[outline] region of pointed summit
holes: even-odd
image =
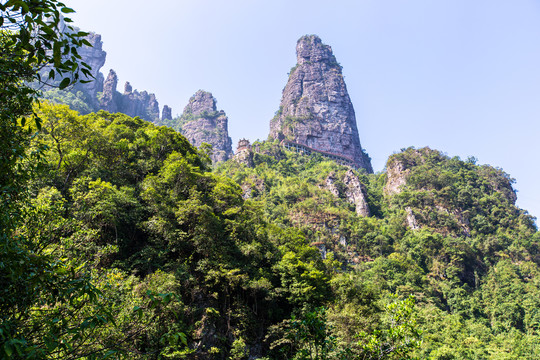
[[[211,158],[213,163],[227,160],[232,157],[232,141],[228,134],[228,118],[223,110],[217,112],[216,100],[210,92],[199,90],[190,98],[189,102],[186,106],[180,119],[180,132],[189,140],[191,144],[198,147],[203,143],[207,143],[213,146],[213,151]]]
[[[279,111],[270,123],[270,138],[277,139],[307,147],[313,150],[347,159],[351,163],[359,168],[363,168],[368,172],[373,172],[369,157],[362,149],[357,128],[354,110],[347,91],[340,66],[337,62],[330,46],[323,44],[320,38],[315,35],[306,35],[299,39],[296,46],[297,58],[297,65],[291,69],[288,81],[284,89]]]

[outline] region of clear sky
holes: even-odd
[[[229,118],[229,132],[235,148],[239,138],[267,139],[270,120],[277,109],[289,70],[296,64],[295,47],[297,39],[304,34],[316,34],[332,48],[337,59],[343,67],[343,73],[356,113],[361,143],[371,157],[375,171],[383,171],[388,156],[402,148],[427,146],[464,159],[474,155],[480,163],[502,168],[515,179],[519,206],[540,217],[540,0],[352,0],[348,1],[288,0],[91,0],[65,0],[66,4],[78,11],[72,17],[81,29],[101,33],[108,60],[102,70],[105,76],[112,67],[119,75],[119,90],[123,91],[123,83],[128,80],[135,89],[156,93],[161,108],[165,103],[173,108],[173,115],[180,114],[191,96],[199,89],[210,90]]]

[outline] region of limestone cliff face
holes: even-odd
[[[211,158],[214,163],[229,160],[232,156],[232,141],[228,134],[228,118],[223,110],[217,112],[216,101],[212,94],[205,91],[199,90],[190,98],[189,102],[186,106],[180,119],[180,131],[193,145],[198,147],[203,143],[207,143],[213,146],[213,151]]]
[[[154,94],[149,94],[145,91],[138,92],[137,90],[133,90],[129,82],[126,82],[124,88],[124,93],[122,94],[122,98],[120,106],[120,112],[124,113],[130,116],[138,116],[142,118],[155,123],[159,122],[159,105]]]
[[[296,49],[297,55],[297,65],[292,69],[287,83],[284,89],[279,111],[271,122],[269,138],[291,141],[324,152],[336,154],[351,160],[359,168],[364,168],[369,173],[373,172],[369,157],[362,149],[357,128],[354,110],[347,91],[340,66],[337,62],[330,46],[324,45],[316,35],[302,37],[298,41]]]
[[[386,165],[387,175],[387,182],[384,188],[384,193],[391,196],[392,195],[399,194],[406,183],[406,179],[410,171],[411,170],[407,168],[407,164],[395,158],[390,158]]]
[[[335,172],[331,172],[326,179],[325,186],[334,196],[338,198],[342,197],[355,206],[356,213],[360,216],[364,217],[368,217],[371,215],[367,200],[366,189],[361,183],[359,179],[350,168],[342,178],[338,178]]]
[[[91,68],[90,71],[94,78],[90,78],[81,73],[81,80],[94,80],[88,83],[79,83],[74,86],[74,90],[78,91],[82,91],[90,96],[95,101],[94,105],[97,104],[96,97],[97,99],[97,93],[102,91],[103,87],[104,77],[100,70],[105,63],[106,57],[106,52],[102,49],[103,43],[100,34],[90,33],[84,38],[93,46],[91,47],[84,45],[78,51],[84,62],[88,64]]]
[[[233,157],[233,160],[248,167],[254,167],[254,155],[251,144],[250,144],[249,140],[245,139],[241,139],[237,145],[237,149]]]

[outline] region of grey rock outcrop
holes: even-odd
[[[291,70],[288,81],[284,89],[279,111],[271,121],[269,138],[290,141],[326,153],[334,154],[349,159],[357,168],[363,168],[369,173],[373,172],[369,157],[363,150],[361,146],[353,107],[349,97],[340,66],[337,62],[330,46],[323,44],[320,38],[314,35],[299,38],[296,49],[297,55],[297,65]]]
[[[109,112],[114,113],[118,112],[118,106],[119,102],[118,98],[121,96],[116,90],[118,82],[118,78],[116,72],[111,69],[104,83],[103,88],[103,93],[100,99],[100,108]]]
[[[172,120],[172,110],[168,105],[164,105],[162,112],[162,121],[168,120]]]
[[[86,105],[86,112],[99,110],[99,103],[97,97],[99,92],[103,91],[104,81],[104,76],[100,71],[106,60],[106,53],[102,47],[101,35],[91,32],[83,39],[89,42],[92,46],[82,45],[77,51],[81,58],[78,62],[83,62],[90,66],[90,77],[79,71],[80,80],[89,82],[85,83],[79,82],[74,85],[67,88],[63,91],[74,94],[79,99],[84,101]],[[36,86],[45,91],[44,97],[56,102],[57,95],[51,98],[47,96],[47,91],[59,91],[58,87],[64,76],[60,76],[57,72],[54,79],[49,78],[49,73],[52,68],[50,65],[40,70],[41,77],[45,83],[36,83]],[[80,31],[76,27],[74,31]],[[60,28],[65,28],[62,24]]]
[[[213,151],[211,157],[213,163],[229,160],[232,156],[232,141],[228,134],[228,118],[223,110],[217,111],[216,101],[212,94],[203,90],[199,90],[190,98],[189,102],[186,106],[180,119],[180,132],[190,141],[192,145],[199,147],[203,142],[212,145]]]
[[[80,80],[88,80],[91,82],[85,83],[78,83],[71,87],[64,90],[75,95],[78,99],[82,99],[87,106],[77,109],[84,114],[92,111],[105,110],[111,112],[121,112],[133,117],[137,116],[145,120],[160,124],[159,111],[159,105],[155,95],[144,91],[133,90],[131,85],[127,81],[123,95],[117,91],[118,77],[114,70],[110,70],[106,80],[104,76],[100,71],[105,63],[107,54],[103,49],[102,35],[90,32],[85,38],[92,46],[84,45],[77,50],[81,57],[81,61],[89,65],[91,76],[87,76],[82,73],[80,75]],[[43,90],[50,90],[57,86],[62,79],[57,78],[53,80],[45,80],[50,85]],[[42,70],[42,77],[46,79],[51,68],[46,68]],[[69,101],[69,97],[66,98],[69,104],[74,106]],[[54,99],[59,98],[54,95]],[[47,98],[46,92],[44,97]]]
[[[392,195],[399,194],[406,183],[406,179],[411,169],[406,168],[406,164],[401,161],[391,158],[387,163],[386,167],[387,173],[387,182],[384,188],[384,193],[387,195]]]
[[[350,168],[345,174],[342,179],[337,180],[335,172],[331,172],[326,179],[325,186],[336,198],[342,197],[355,206],[356,213],[360,216],[365,217],[369,217],[371,214],[367,200],[366,189],[361,183],[359,179]]]
[[[154,94],[145,91],[139,92],[133,89],[130,83],[126,81],[124,88],[124,94],[117,92],[118,78],[115,71],[111,69],[103,86],[103,92],[99,102],[99,108],[111,112],[120,112],[133,117],[137,116],[150,122],[159,123],[159,104]]]
[[[89,95],[95,102],[98,92],[101,92],[103,88],[104,77],[100,70],[106,62],[106,52],[102,49],[103,43],[100,34],[93,33],[89,33],[85,38],[92,46],[83,45],[78,51],[79,54],[85,63],[89,65],[91,69],[90,70],[92,77],[88,77],[81,73],[81,80],[91,80],[87,83],[77,83],[74,87],[74,91],[81,91],[84,93]]]

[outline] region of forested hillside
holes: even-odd
[[[531,218],[516,206],[510,178],[500,170],[449,157],[431,149],[406,149],[388,159],[387,172],[375,174],[360,173],[316,155],[307,156],[289,151],[272,142],[256,143],[242,159],[236,158],[212,168],[208,155],[195,149],[176,131],[121,114],[98,113],[81,116],[66,106],[42,104],[36,109],[43,126],[26,151],[40,155],[28,179],[28,197],[19,199],[22,221],[13,232],[25,240],[26,258],[2,264],[4,270],[19,278],[19,286],[6,286],[2,293],[4,354],[24,358],[87,357],[164,358],[299,359],[410,358],[459,359],[478,358],[501,359],[537,359],[540,342],[539,237]],[[31,301],[26,311],[14,304]],[[361,210],[360,193],[369,208]],[[29,268],[40,273],[36,279],[28,273]],[[53,268],[41,268],[44,260]]]

